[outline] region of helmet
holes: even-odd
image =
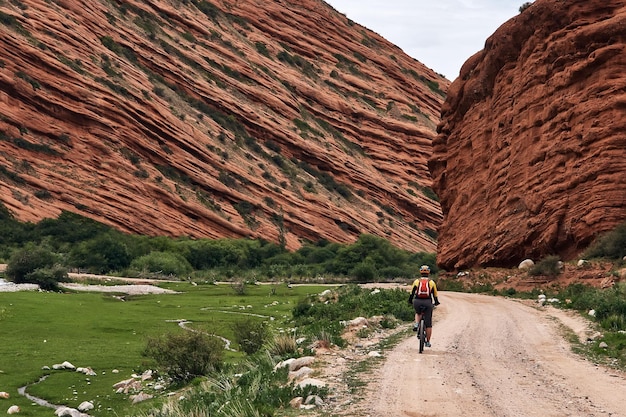
[[[430,274],[430,267],[427,265],[422,265],[420,268],[420,274],[422,275],[426,275],[426,276]]]

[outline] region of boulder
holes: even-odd
[[[288,379],[291,380],[297,380],[305,378],[309,376],[313,371],[313,369],[306,366],[303,366],[303,367],[297,370],[298,371],[289,372]]]
[[[1,391],[3,392],[0,392],[0,398],[7,399],[11,396],[10,395],[8,392]]]
[[[518,269],[529,269],[533,267],[534,265],[534,261],[531,259],[525,259],[519,264]]]
[[[314,363],[315,359],[315,357],[311,356],[305,356],[303,357],[297,358],[290,362],[289,367],[289,371],[293,372],[305,366],[308,366]]]
[[[84,401],[78,406],[78,410],[81,411],[88,411],[93,409],[94,407],[93,403],[88,401]]]
[[[300,407],[303,403],[303,397],[294,397],[289,403],[290,407],[295,408],[300,408]]]
[[[153,397],[152,395],[142,392],[139,392],[141,393],[135,395],[131,395],[129,398],[131,399],[133,404],[134,404],[150,399],[154,398]]]
[[[16,414],[20,412],[21,411],[19,406],[15,405],[13,405],[9,407],[7,411],[7,414]]]

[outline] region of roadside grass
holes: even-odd
[[[192,285],[188,283],[161,283],[161,287],[176,290],[178,294],[156,294],[132,296],[119,294],[71,292],[62,293],[42,292],[0,292],[0,390],[11,394],[10,403],[20,406],[22,416],[52,416],[53,409],[33,404],[30,400],[18,394],[18,388],[38,381],[47,374],[46,379],[27,388],[27,393],[44,399],[51,403],[76,408],[82,401],[93,401],[96,408],[89,413],[95,416],[115,416],[134,415],[138,412],[155,406],[159,399],[132,406],[127,395],[114,393],[113,385],[145,370],[154,368],[154,363],[141,355],[148,338],[172,332],[186,331],[178,325],[178,320],[189,321],[188,327],[232,340],[235,349],[233,329],[235,322],[245,317],[268,322],[275,332],[288,331],[287,327],[294,307],[300,300],[329,288],[320,286],[247,285],[244,294],[238,294],[228,285]],[[91,367],[97,375],[91,376],[68,370],[43,370],[44,365],[49,367],[67,361],[78,367]],[[226,350],[225,361],[234,362],[244,359],[245,354]]]

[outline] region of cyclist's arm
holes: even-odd
[[[434,297],[438,297],[438,293],[436,283],[432,280],[430,281],[431,293],[432,293]]]

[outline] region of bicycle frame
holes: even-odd
[[[426,331],[425,326],[424,315],[426,311],[426,307],[422,306],[421,305],[418,313],[419,319],[419,326],[417,334],[417,337],[419,341],[419,353],[423,353],[424,347],[426,340]]]

